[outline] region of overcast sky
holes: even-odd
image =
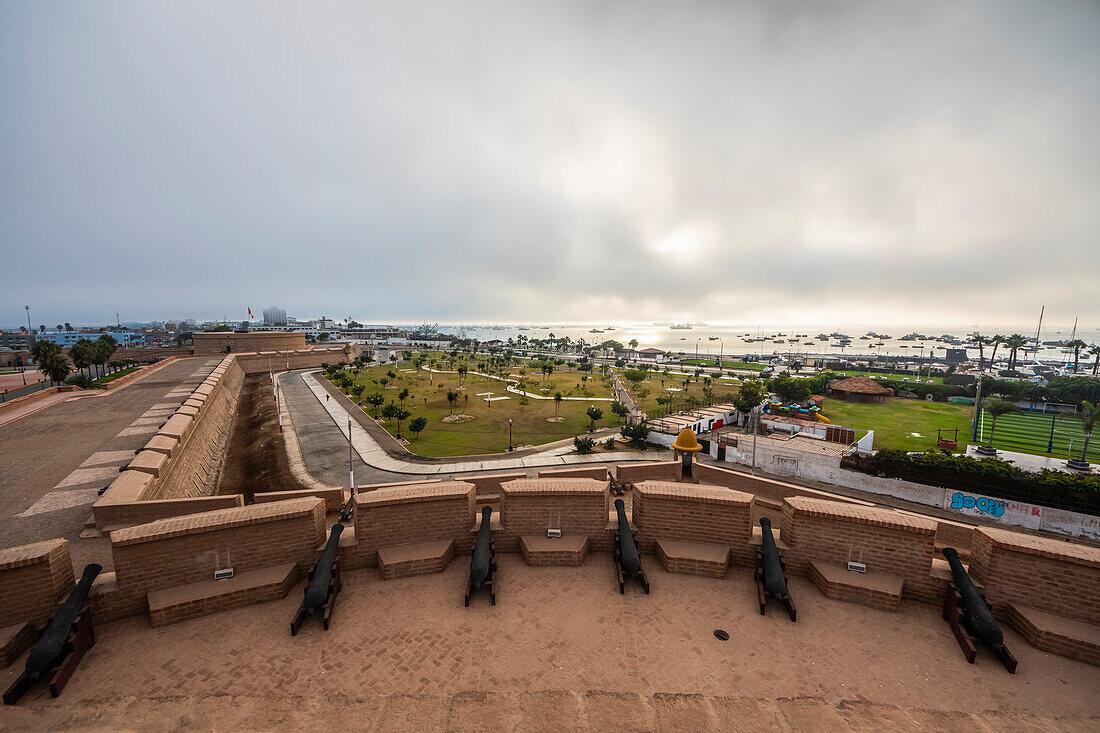
[[[1034,323],[1042,303],[1054,320],[1100,328],[1100,2],[607,3],[34,2],[0,4],[0,325],[18,326],[29,303],[35,325],[193,316],[240,318],[275,302],[299,317],[355,315],[370,322],[705,320],[712,323]]]

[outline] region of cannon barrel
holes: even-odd
[[[94,562],[85,566],[81,578],[56,614],[52,617],[42,635],[31,651],[26,663],[25,672],[27,677],[33,681],[59,663],[69,636],[71,625],[82,608],[94,581],[102,570],[102,566]]]
[[[955,585],[963,600],[965,616],[972,633],[990,649],[996,651],[1003,647],[1003,634],[987,605],[963,566],[954,547],[943,548],[942,553],[949,563]]]
[[[490,555],[491,533],[490,526],[492,511],[490,507],[482,507],[482,516],[476,541],[471,560],[470,573],[470,581],[474,588],[480,588],[488,576],[490,568]]]
[[[760,524],[762,531],[762,545],[764,584],[765,590],[773,597],[779,599],[785,598],[789,595],[782,568],[780,556],[772,532],[770,519],[761,517]]]
[[[616,499],[614,503],[617,512],[618,522],[619,545],[622,569],[632,575],[638,575],[641,571],[640,558],[625,511],[625,505],[622,499]]]
[[[624,492],[624,488],[617,480],[614,476],[609,476],[609,486],[611,490],[615,495],[619,496],[623,496]]]
[[[352,495],[343,507],[340,513],[340,521],[346,521],[350,519],[353,512],[356,497],[353,493]]]
[[[329,538],[320,558],[317,562],[313,575],[305,589],[304,605],[307,611],[314,611],[326,602],[331,578],[331,569],[339,548],[339,540],[344,525],[336,524],[331,527]]]

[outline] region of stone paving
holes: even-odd
[[[652,557],[645,558],[653,593],[646,597],[635,583],[619,595],[609,554],[596,553],[580,568],[528,568],[519,555],[502,555],[496,607],[479,594],[462,607],[468,558],[457,557],[442,574],[382,582],[376,570],[347,571],[332,627],[327,633],[311,618],[297,637],[290,637],[288,623],[301,598],[302,582],[285,599],[155,629],[141,616],[98,627],[96,647],[89,652],[62,697],[52,701],[42,686],[28,693],[17,709],[0,710],[0,728],[87,726],[156,729],[183,727],[302,728],[309,720],[344,721],[358,729],[482,728],[507,730],[591,727],[606,730],[692,729],[889,729],[990,730],[1018,727],[1094,730],[1100,721],[1100,669],[1034,650],[1009,629],[1005,639],[1020,661],[1018,675],[1010,675],[984,650],[973,666],[966,663],[935,607],[905,602],[897,614],[826,599],[806,579],[794,578],[791,585],[800,608],[795,625],[776,606],[759,616],[749,570],[737,568],[722,580],[666,574]],[[726,628],[732,640],[721,643],[711,632]],[[0,675],[4,685],[21,660]]]

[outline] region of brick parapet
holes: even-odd
[[[750,565],[754,556],[753,550],[749,545],[752,533],[752,509],[753,499],[751,495],[717,486],[655,481],[644,481],[635,484],[632,511],[633,524],[638,534],[639,545],[644,552],[653,552],[657,541],[665,540],[726,546],[731,549],[730,560],[738,565]]]
[[[378,549],[402,545],[454,540],[454,553],[470,552],[475,541],[470,531],[475,522],[476,489],[473,484],[455,481],[391,487],[357,494],[355,518],[355,544],[341,550],[349,568],[376,566]]]
[[[510,539],[518,540],[518,536],[524,534],[545,534],[548,528],[556,528],[569,535],[596,536],[606,533],[608,521],[608,482],[585,478],[557,478],[553,479],[519,479],[501,484],[501,515],[503,528]]]
[[[934,603],[941,599],[945,581],[931,576],[936,526],[935,522],[875,508],[806,498],[793,497],[785,500],[781,525],[781,537],[790,549],[785,555],[789,572],[798,575],[808,575],[810,561],[843,565],[849,561],[863,562],[870,571],[899,576],[903,582],[903,597]]]
[[[65,598],[75,584],[68,542],[62,539],[54,539],[11,548],[0,551],[0,627],[23,622],[42,623],[52,615],[57,604]]]
[[[646,463],[621,464],[616,467],[615,472],[616,479],[621,483],[635,483],[646,480],[658,480],[675,481],[681,478],[682,468],[680,462],[664,460]]]

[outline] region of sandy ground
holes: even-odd
[[[0,710],[0,728],[25,730],[69,727],[239,729],[297,728],[320,721],[376,730],[448,729],[525,730],[583,728],[629,730],[677,729],[904,730],[1099,729],[1100,669],[1035,650],[1008,629],[1005,640],[1019,660],[1019,674],[1009,675],[989,653],[980,651],[976,664],[968,666],[935,607],[906,602],[896,614],[826,599],[806,580],[792,579],[800,620],[793,625],[777,607],[759,616],[749,570],[737,568],[721,580],[666,574],[652,557],[646,559],[654,590],[648,597],[635,585],[622,597],[613,581],[610,555],[594,554],[582,568],[528,568],[519,555],[502,555],[497,607],[477,595],[468,609],[461,605],[468,560],[458,557],[443,574],[382,582],[374,569],[347,573],[332,629],[325,633],[314,619],[294,638],[287,625],[301,598],[302,583],[282,600],[152,630],[141,616],[100,627],[97,642],[61,697],[52,701],[43,687],[32,690],[17,707]],[[729,631],[732,640],[721,643],[711,633],[718,627]],[[20,661],[2,675],[8,680]]]

